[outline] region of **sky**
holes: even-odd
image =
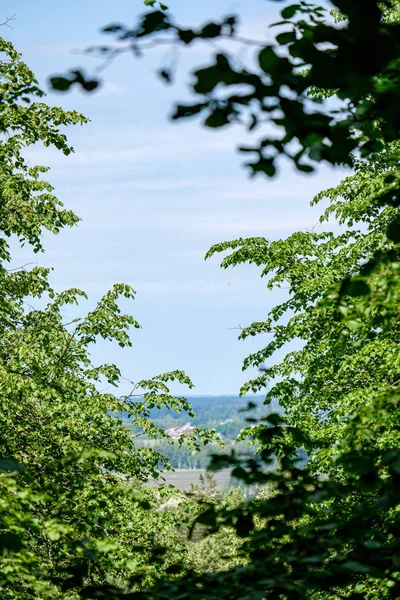
[[[337,183],[344,175],[340,170],[322,166],[313,177],[297,173],[284,163],[276,180],[250,179],[236,148],[247,136],[238,127],[215,131],[204,129],[198,121],[171,122],[168,118],[176,101],[189,100],[190,68],[205,64],[215,50],[200,44],[180,56],[175,85],[165,86],[155,74],[166,61],[165,50],[151,50],[138,60],[126,54],[102,72],[104,84],[98,92],[89,95],[77,90],[65,95],[50,92],[47,77],[83,66],[90,75],[99,61],[83,54],[83,48],[108,39],[98,33],[101,27],[112,22],[133,23],[144,7],[142,0],[94,0],[59,2],[47,0],[2,0],[1,20],[16,14],[11,28],[2,28],[2,35],[13,43],[36,74],[50,104],[78,110],[90,118],[91,124],[69,128],[67,135],[76,152],[70,157],[40,146],[28,150],[30,161],[52,167],[47,179],[54,185],[57,196],[83,219],[77,228],[65,230],[57,236],[45,235],[46,254],[32,257],[28,249],[18,250],[15,259],[22,264],[31,261],[53,267],[52,282],[57,290],[78,286],[89,294],[89,300],[80,306],[82,316],[116,282],[127,282],[138,292],[135,300],[122,306],[136,318],[143,328],[132,331],[132,348],[124,349],[101,342],[91,351],[95,362],[116,362],[124,377],[120,392],[129,393],[131,383],[169,370],[182,369],[193,379],[195,394],[236,394],[245,381],[258,374],[254,371],[241,372],[244,356],[266,345],[266,336],[238,342],[238,327],[265,319],[269,309],[283,299],[283,291],[268,292],[258,269],[244,265],[228,271],[220,269],[218,257],[205,261],[204,256],[211,244],[240,237],[263,236],[273,240],[316,225],[322,208],[308,206],[314,194]],[[234,12],[241,14],[242,34],[263,40],[272,37],[267,25],[277,19],[282,3],[259,0],[170,0],[170,7],[179,22],[191,25]],[[237,48],[244,61],[253,59],[247,48]],[[185,393],[185,389],[173,388],[175,393]]]

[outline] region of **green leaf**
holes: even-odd
[[[70,88],[73,82],[70,80],[64,77],[58,76],[54,77],[50,77],[50,84],[52,88],[52,89],[60,91],[68,91]]]
[[[301,7],[299,4],[294,4],[284,8],[281,12],[281,15],[283,19],[291,19]]]
[[[282,59],[278,57],[270,45],[261,50],[258,56],[259,65],[264,72],[270,74],[275,72],[279,66]]]
[[[186,44],[190,44],[193,40],[197,38],[197,36],[193,30],[187,29],[179,29],[177,33],[180,40]]]
[[[292,32],[284,32],[280,34],[276,37],[277,42],[281,45],[286,45],[296,41],[296,35],[294,31],[290,31]]]
[[[161,31],[169,28],[169,24],[167,19],[167,15],[161,11],[158,10],[145,14],[140,24],[140,28],[138,34],[137,32],[137,37],[145,36],[153,33],[157,31]]]
[[[221,127],[229,123],[229,114],[226,109],[215,109],[206,119],[204,123],[207,127],[216,128]]]
[[[263,173],[272,178],[276,173],[276,168],[274,164],[274,159],[261,159],[257,162],[253,163],[248,163],[248,165],[252,170],[254,175],[258,173]]]
[[[82,83],[82,87],[85,91],[89,92],[93,91],[99,87],[99,82],[95,80],[87,80],[83,82]]]
[[[199,31],[198,37],[203,38],[214,38],[219,37],[221,33],[222,27],[220,24],[214,23],[208,23],[208,24],[204,26],[200,32]]]
[[[297,163],[297,169],[302,172],[309,173],[313,172],[314,170],[314,168],[310,165],[303,164],[299,163]]]
[[[207,105],[205,102],[200,104],[190,105],[177,105],[174,114],[172,115],[172,119],[178,119],[184,117],[190,117],[195,115],[201,112]]]

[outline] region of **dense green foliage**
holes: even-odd
[[[192,411],[187,400],[169,395],[168,383],[175,380],[192,387],[190,380],[180,370],[135,384],[136,396],[122,399],[111,393],[99,392],[100,384],[118,385],[120,373],[116,365],[93,365],[89,349],[99,336],[123,346],[130,345],[129,328],[139,326],[132,316],[120,313],[118,297],[134,298],[134,290],[123,284],[116,284],[88,315],[66,322],[67,307],[87,295],[75,289],[56,294],[49,284],[49,268],[10,268],[10,237],[31,245],[35,252],[43,251],[41,236],[44,229],[57,233],[61,227],[74,225],[79,217],[64,208],[53,194],[52,186],[40,178],[47,169],[29,164],[24,158],[24,147],[37,142],[54,146],[66,154],[71,152],[60,126],[85,122],[83,115],[49,107],[40,100],[43,96],[33,75],[10,44],[1,40],[1,118],[0,166],[1,192],[0,218],[3,235],[1,242],[0,357],[1,422],[0,449],[0,568],[1,598],[74,598],[94,587],[120,581],[138,588],[167,566],[180,547],[176,534],[175,516],[157,510],[161,495],[142,486],[149,476],[157,476],[167,461],[151,449],[137,449],[130,431],[116,415],[124,413],[134,427],[140,427],[148,436],[164,434],[148,420],[149,411],[156,406]],[[196,432],[181,442],[198,448],[200,437],[205,441],[215,438],[213,432]],[[170,548],[161,565],[151,561],[152,551],[162,544]]]
[[[310,231],[296,233],[285,239],[271,242],[264,238],[241,239],[216,245],[209,251],[208,256],[221,251],[231,251],[221,262],[224,268],[245,262],[255,263],[262,268],[262,276],[268,279],[268,288],[289,286],[289,298],[271,311],[265,322],[253,323],[241,332],[241,338],[273,330],[273,337],[269,345],[245,359],[245,367],[267,365],[259,377],[245,384],[243,391],[263,389],[269,381],[275,381],[266,395],[267,402],[278,399],[291,423],[300,424],[314,446],[332,448],[336,440],[343,438],[350,416],[365,404],[366,398],[374,399],[387,390],[396,388],[398,378],[400,349],[396,321],[389,318],[388,309],[396,307],[396,298],[387,298],[382,279],[375,269],[363,279],[347,280],[370,256],[395,252],[396,244],[386,236],[387,226],[399,218],[398,206],[380,206],[375,200],[391,191],[395,178],[392,166],[399,153],[399,146],[396,142],[377,155],[372,155],[368,162],[354,161],[355,174],[344,179],[338,187],[321,192],[312,202],[317,203],[327,199],[329,203],[320,220],[324,223],[333,216],[341,226],[338,233]],[[396,432],[399,413],[393,415],[393,432],[386,430],[375,438],[375,443],[380,446],[396,444],[400,441]],[[303,340],[301,350],[289,352],[279,364],[271,364],[275,352],[294,340]],[[356,298],[363,297],[364,291],[370,295],[367,312]],[[396,265],[389,267],[394,286],[397,269]],[[390,277],[385,272],[385,286]]]
[[[4,597],[209,599],[398,599],[400,595],[400,560],[399,331],[398,327],[400,218],[399,214],[400,40],[399,3],[395,0],[334,0],[336,23],[322,9],[302,2],[282,8],[283,29],[272,44],[259,44],[256,67],[239,66],[228,53],[218,52],[213,63],[196,71],[193,91],[199,96],[193,105],[176,107],[175,119],[204,114],[206,126],[217,128],[237,121],[260,133],[260,145],[241,149],[254,154],[250,172],[274,176],[278,158],[284,154],[302,171],[311,172],[319,160],[350,165],[355,171],[336,188],[322,192],[313,201],[327,203],[321,223],[334,216],[341,226],[332,231],[297,232],[286,239],[271,242],[263,238],[241,239],[214,245],[207,256],[226,251],[223,267],[249,262],[260,266],[270,288],[289,285],[287,300],[272,310],[264,322],[250,324],[240,337],[265,333],[273,337],[266,347],[246,359],[244,366],[260,366],[261,375],[244,386],[242,392],[267,390],[266,403],[277,398],[286,415],[270,413],[240,437],[258,437],[258,453],[247,459],[232,453],[214,455],[210,469],[232,468],[233,475],[248,485],[264,485],[258,497],[245,501],[237,490],[220,499],[210,479],[192,491],[195,497],[162,503],[163,488],[146,491],[139,483],[155,473],[162,459],[150,448],[138,450],[128,429],[110,411],[132,414],[133,426],[156,438],[167,434],[148,420],[155,405],[190,410],[185,400],[170,398],[166,384],[172,377],[191,385],[180,371],[138,385],[144,389],[140,402],[98,393],[96,382],[102,377],[115,384],[120,374],[115,366],[93,367],[87,347],[100,335],[128,345],[127,328],[137,323],[118,311],[118,294],[134,295],[125,285],[116,286],[87,317],[69,326],[63,325],[60,306],[78,300],[77,290],[52,297],[45,270],[8,272],[4,265],[1,307],[4,345],[2,373],[4,438],[1,486]],[[31,74],[8,46],[12,61],[2,66],[4,105],[16,140],[2,151],[9,203],[24,197],[21,227],[5,204],[3,232],[16,235],[40,250],[40,231],[74,223],[75,216],[62,211],[47,185],[38,182],[39,170],[27,170],[18,147],[42,139],[69,151],[56,125],[83,118],[32,103],[23,113],[22,97],[39,92]],[[200,40],[239,40],[235,16],[194,29],[177,26],[164,6],[145,15],[134,29],[116,23],[104,30],[118,39],[109,52],[140,51],[143,38],[186,46]],[[51,79],[54,86],[66,91],[76,82],[89,91],[98,84],[79,73]],[[46,308],[26,310],[25,297],[50,295]],[[295,340],[301,346],[275,361],[275,353]],[[304,469],[297,460],[301,448],[312,456]],[[163,68],[162,79],[171,81],[172,73]],[[4,240],[3,265],[10,259]]]

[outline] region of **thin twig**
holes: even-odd
[[[76,328],[71,335],[69,339],[65,348],[59,357],[57,361],[54,366],[53,374],[55,375],[56,374],[56,370],[60,364],[65,355],[69,349],[77,333],[77,332]]]
[[[6,18],[6,20],[4,22],[0,23],[0,26],[6,26],[12,29],[12,27],[8,24],[12,21],[16,20],[16,14],[15,14],[10,17]]]
[[[10,273],[17,271],[23,270],[25,271],[26,269],[24,268],[30,265],[36,265],[39,263],[35,262],[29,262],[27,263],[26,263],[20,267],[17,267],[13,269],[6,269],[7,272]]]

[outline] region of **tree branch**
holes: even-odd
[[[12,21],[16,20],[16,14],[15,14],[10,17],[6,18],[6,20],[4,22],[0,23],[0,26],[6,26],[12,29],[12,27],[8,24]]]

